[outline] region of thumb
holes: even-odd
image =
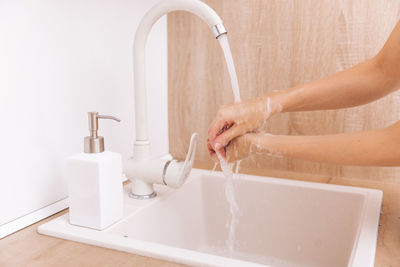
[[[238,125],[234,125],[234,126],[228,129],[222,133],[218,136],[216,138],[214,141],[214,144],[215,150],[220,150],[228,145],[230,141],[243,134],[243,130],[242,128],[237,126]]]

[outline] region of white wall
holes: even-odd
[[[131,156],[134,139],[134,115],[132,49],[134,33],[141,18],[147,10],[159,0],[118,0],[114,1],[98,0],[80,0],[70,1],[38,0],[34,1],[24,0],[0,0],[0,226],[66,197],[65,161],[68,156],[83,149],[83,136],[88,135],[87,126],[87,111],[94,111],[118,117],[123,121],[119,124],[113,121],[100,121],[101,135],[105,136],[106,149],[122,153],[124,160]],[[149,119],[152,123],[149,131],[154,155],[162,154],[168,151],[167,124],[166,20],[164,16],[157,24],[150,35],[148,50],[148,78],[149,98],[153,97],[150,107]]]

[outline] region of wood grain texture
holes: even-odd
[[[396,0],[377,1],[373,0],[343,0],[339,1],[321,0],[204,0],[221,16],[228,30],[228,35],[238,75],[242,99],[255,97],[269,92],[303,84],[326,76],[345,69],[374,56],[383,45],[400,16],[400,2]],[[201,140],[196,157],[198,161],[212,165],[207,154],[205,140],[208,128],[216,113],[219,106],[233,101],[229,77],[221,49],[205,23],[193,15],[183,12],[175,12],[168,15],[168,30],[169,130],[170,152],[178,158],[184,158],[192,132],[198,132]],[[395,93],[376,102],[360,107],[334,111],[300,112],[275,115],[269,122],[265,130],[274,134],[309,135],[339,133],[373,129],[388,126],[400,118],[400,93]],[[268,158],[262,155],[245,160],[242,164],[247,167],[297,172],[300,176],[309,173],[332,177],[342,177],[400,182],[400,168],[388,168],[341,166],[308,162],[300,160]]]
[[[43,235],[37,233],[37,227],[42,224],[67,212],[67,210],[65,210],[0,240],[0,266],[5,267],[41,267],[45,266],[64,267],[86,267],[90,266],[109,267],[123,267],[144,266],[153,267],[157,266],[170,267],[179,267],[184,265],[172,263],[160,260],[95,246],[85,244],[61,239]]]

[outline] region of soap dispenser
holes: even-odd
[[[95,229],[102,230],[121,219],[123,215],[123,196],[122,173],[122,160],[120,154],[104,150],[104,138],[98,135],[98,119],[111,119],[119,122],[119,119],[111,116],[99,115],[98,112],[88,112],[90,136],[84,137],[84,152],[72,156],[68,159],[67,166],[67,174],[69,194],[69,220],[71,224]]]

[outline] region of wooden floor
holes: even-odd
[[[131,266],[184,266],[181,265],[113,250],[55,238],[38,234],[36,230],[39,225],[58,216],[67,212],[67,209],[46,219],[41,221],[0,240],[0,266],[30,266]],[[378,239],[375,267],[400,267],[400,184],[377,181],[328,177],[311,177],[309,176],[307,180],[320,182],[380,189],[384,192],[383,199],[383,213],[381,217]],[[278,177],[293,178],[290,173],[283,175],[273,175],[269,175]],[[259,173],[259,170],[257,174],[268,175],[268,173]],[[252,171],[244,171],[248,173]]]

